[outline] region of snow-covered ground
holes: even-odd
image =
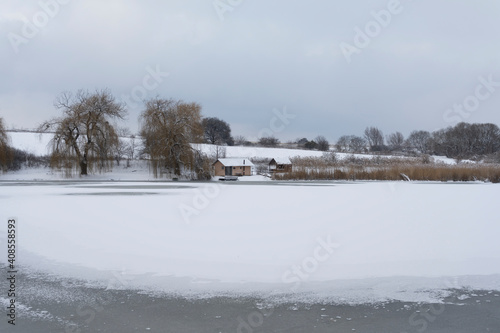
[[[294,157],[298,156],[303,157],[319,157],[323,155],[323,152],[317,151],[296,149],[276,148],[253,147],[239,146],[225,146],[221,148],[226,151],[225,152],[227,158],[237,157],[258,158],[270,158],[268,159],[277,158]],[[209,155],[214,155],[216,146],[208,144],[194,144],[196,148]]]
[[[38,156],[43,156],[49,154],[50,141],[54,134],[46,133],[20,132],[6,132],[10,138],[10,143],[12,147],[31,153]]]
[[[115,165],[114,166],[112,171],[92,174],[81,178],[77,173],[68,177],[64,172],[51,169],[47,167],[26,168],[16,171],[11,171],[1,174],[0,175],[0,181],[26,181],[63,180],[69,180],[100,181],[117,181],[122,180],[145,181],[157,181],[149,169],[147,161],[139,161],[131,161],[130,167],[126,167],[126,161],[122,161],[119,166]]]
[[[413,301],[426,301],[441,297],[443,289],[470,288],[500,290],[500,227],[496,202],[500,194],[500,185],[489,184],[377,182],[365,183],[207,183],[97,182],[55,182],[27,184],[0,183],[1,220],[0,229],[0,248],[5,249],[7,219],[14,217],[18,222],[18,238],[21,249],[17,261],[26,268],[44,271],[52,274],[107,282],[111,273],[118,277],[110,288],[138,287],[153,291],[180,293],[186,295],[269,293],[274,295],[364,303],[391,299]]]

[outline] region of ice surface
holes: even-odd
[[[28,185],[4,183],[0,186],[1,221],[15,216],[19,222],[20,262],[28,267],[56,273],[92,279],[114,272],[124,278],[117,286],[138,286],[167,291],[204,293],[217,292],[274,292],[278,294],[313,295],[368,301],[390,298],[406,300],[410,298],[425,299],[439,295],[439,290],[468,287],[500,290],[500,244],[497,240],[500,230],[496,201],[500,193],[500,186],[492,184],[377,182],[347,184],[343,183],[290,183],[286,185],[269,184],[171,183],[111,182],[77,183]],[[6,222],[0,226],[0,248],[5,248]]]

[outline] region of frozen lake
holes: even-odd
[[[131,310],[140,313],[145,301],[148,307],[159,305],[157,312],[144,313],[142,319],[149,318],[142,327],[163,327],[164,323],[154,313],[170,313],[172,321],[199,332],[207,319],[212,332],[225,327],[233,330],[248,325],[248,316],[261,315],[271,308],[276,314],[258,326],[270,331],[284,327],[309,330],[319,322],[324,333],[335,327],[342,330],[376,326],[382,331],[399,327],[410,332],[432,323],[424,317],[417,322],[420,304],[447,304],[447,314],[439,313],[442,322],[433,326],[436,332],[451,332],[446,321],[472,313],[479,322],[487,322],[488,327],[495,327],[496,322],[484,321],[482,317],[495,318],[491,311],[498,302],[500,286],[500,250],[497,199],[500,193],[500,186],[486,183],[328,182],[209,182],[110,182],[69,180],[65,181],[24,182],[0,181],[0,203],[1,207],[0,248],[6,249],[7,219],[16,218],[18,246],[17,263],[20,274],[26,282],[20,289],[19,305],[24,317],[49,322],[47,332],[54,330],[54,325],[86,325],[88,317],[74,311],[83,301],[79,298],[111,294],[112,300],[127,299],[125,308],[115,301],[107,302],[102,311],[94,311],[89,331],[106,328],[106,316],[128,318]],[[211,320],[193,315],[196,311],[215,314]],[[289,325],[299,313],[303,320]],[[344,316],[357,318],[356,322],[346,322]],[[1,255],[0,263],[6,264],[6,255]],[[182,323],[186,316],[193,316],[193,320]],[[172,308],[180,308],[176,315],[170,312]],[[467,326],[474,332],[479,327]],[[0,302],[7,304],[3,295]]]
[[[45,182],[2,182],[0,186],[1,218],[5,221],[11,217],[17,218],[21,263],[28,267],[66,277],[76,277],[96,281],[106,281],[111,273],[122,275],[129,286],[186,294],[235,294],[272,293],[294,297],[337,298],[360,303],[383,299],[412,300],[435,300],[440,289],[468,287],[494,289],[499,287],[500,255],[498,212],[495,203],[500,193],[500,185],[479,183],[463,184],[384,182],[360,183],[304,182],[295,183],[245,182],[224,183],[168,182],[114,182],[49,181]],[[0,229],[1,242],[6,240],[6,222]]]

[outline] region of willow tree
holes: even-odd
[[[154,176],[158,178],[158,174],[163,168],[178,176],[187,171],[193,171],[197,174],[199,178],[207,178],[207,174],[208,168],[204,156],[192,147],[190,143],[201,143],[203,139],[203,130],[201,112],[201,106],[196,103],[187,103],[170,99],[153,98],[145,102],[145,109],[140,116],[141,128],[140,133],[143,139],[145,152],[149,155]]]
[[[61,167],[72,168],[76,162],[80,170],[80,175],[86,175],[97,166],[100,170],[112,163],[112,155],[114,147],[120,142],[115,126],[110,122],[117,119],[123,119],[126,114],[124,107],[118,103],[108,90],[102,90],[91,93],[87,91],[80,90],[75,94],[66,92],[60,95],[55,102],[55,108],[62,110],[63,116],[51,120],[43,123],[39,126],[39,130],[45,132],[54,132],[54,136],[51,142],[51,167]]]
[[[1,117],[0,120],[0,169],[5,170],[10,162],[11,158],[11,150],[9,146],[9,138],[7,134],[3,119]]]

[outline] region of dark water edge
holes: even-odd
[[[89,285],[82,281],[72,280],[41,274],[19,274],[16,278],[17,297],[16,326],[9,324],[6,312],[8,282],[3,273],[0,285],[2,304],[2,317],[0,323],[0,332],[16,332],[20,333],[45,332],[217,332],[325,332],[402,333],[425,332],[453,333],[500,332],[500,292],[483,290],[455,290],[444,300],[444,304],[421,304],[395,301],[382,303],[354,305],[335,303],[274,303],[263,297],[217,297],[194,299],[171,295],[158,296],[135,290],[109,290],[102,287]],[[6,272],[3,265],[2,272]]]

